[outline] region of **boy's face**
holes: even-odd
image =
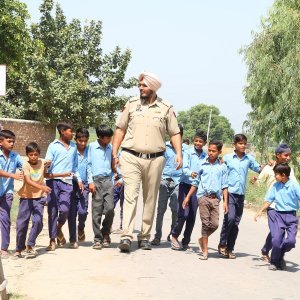
[[[277,153],[276,155],[276,159],[278,164],[281,163],[288,163],[290,161],[291,157],[291,153]]]
[[[203,150],[201,149],[205,146],[206,142],[200,138],[199,137],[195,137],[193,142],[194,144],[195,149],[198,150]]]
[[[84,150],[86,147],[88,142],[88,138],[86,137],[82,137],[78,138],[75,140],[77,145],[78,150]]]
[[[285,180],[287,177],[285,174],[275,173],[275,178],[277,182],[281,182]]]
[[[0,139],[0,145],[3,150],[10,151],[12,150],[14,146],[15,140],[14,138],[2,138],[4,139]]]
[[[236,142],[234,145],[236,152],[241,153],[245,153],[247,144],[247,141],[243,140],[243,141]]]
[[[209,144],[208,151],[208,156],[210,160],[216,160],[221,153],[221,152],[223,152],[218,150],[216,145],[211,144],[210,146]]]
[[[62,130],[61,131],[61,137],[62,137],[67,140],[70,141],[73,139],[73,129],[69,128],[70,129]]]
[[[36,151],[31,151],[33,152],[29,152],[27,155],[29,163],[34,164],[36,164],[38,162],[39,156],[40,154]]]
[[[110,144],[112,137],[108,137],[106,136],[104,137],[99,137],[99,142],[100,140],[101,144],[106,145]]]

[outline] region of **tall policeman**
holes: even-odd
[[[157,76],[151,73],[144,72],[139,75],[139,88],[140,96],[133,98],[126,103],[125,107],[116,124],[116,129],[113,141],[113,165],[115,169],[119,163],[124,183],[124,229],[119,247],[122,252],[129,252],[132,243],[137,202],[141,183],[142,184],[143,194],[143,204],[142,227],[138,237],[138,243],[140,249],[147,250],[151,250],[151,245],[149,241],[154,217],[156,202],[163,168],[165,161],[164,157],[166,132],[168,133],[176,153],[174,164],[177,164],[177,169],[182,168],[182,149],[180,132],[175,114],[171,105],[157,96],[156,92],[161,87],[161,83]],[[120,162],[117,155],[120,145],[123,150],[120,157]]]

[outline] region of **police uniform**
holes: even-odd
[[[165,139],[166,133],[172,136],[180,133],[176,117],[173,109],[170,104],[158,97],[153,103],[148,104],[137,96],[128,101],[115,126],[126,132],[121,146],[123,150],[120,157],[120,167],[124,182],[124,192],[125,196],[124,207],[124,230],[121,239],[133,239],[134,222],[135,218],[137,201],[141,182],[143,189],[143,204],[144,202],[141,233],[138,236],[138,240],[149,240],[153,221],[157,196],[165,160],[163,155],[165,150]]]

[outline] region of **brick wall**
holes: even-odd
[[[16,142],[14,148],[14,150],[20,154],[20,155],[25,156],[25,146],[30,142],[37,142],[41,149],[41,157],[44,158],[48,146],[50,142],[52,142],[55,138],[56,132],[54,126],[46,126],[39,122],[19,119],[12,119],[0,118],[0,123],[4,129],[10,130],[14,132],[16,136]]]

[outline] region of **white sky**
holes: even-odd
[[[77,18],[83,21],[95,19],[103,21],[103,41],[102,45],[105,52],[110,52],[117,44],[123,49],[128,48],[132,49],[132,59],[128,68],[126,77],[137,76],[143,70],[152,72],[162,79],[163,85],[158,94],[173,104],[176,111],[185,110],[200,103],[217,106],[223,115],[227,117],[236,133],[241,131],[243,122],[251,108],[245,104],[242,90],[246,83],[246,69],[242,57],[237,51],[251,41],[251,30],[258,31],[261,18],[266,15],[274,0],[188,0],[184,1],[176,0],[154,0],[148,1],[126,0],[62,0],[58,1],[68,19]],[[38,8],[42,0],[22,0],[27,4],[33,21],[39,18]],[[128,94],[136,94],[137,90],[133,89]]]

